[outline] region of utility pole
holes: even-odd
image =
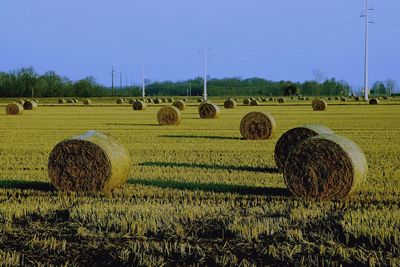
[[[111,87],[112,91],[112,97],[114,97],[114,74],[115,72],[113,67],[112,65],[112,70],[110,74],[111,74],[112,82],[112,89]]]
[[[207,43],[205,43],[204,54],[204,95],[203,97],[204,101],[207,101],[207,56],[208,58],[207,49]]]
[[[144,62],[142,65],[142,97],[145,97],[145,83],[144,74],[145,76],[144,71]]]
[[[369,29],[369,11],[374,9],[370,9],[369,6],[368,0],[365,0],[365,53],[364,72],[364,95],[365,101],[369,101],[369,93],[368,84],[369,72],[368,74],[369,68],[368,70],[369,62],[369,53],[368,49]]]

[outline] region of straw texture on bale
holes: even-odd
[[[58,99],[58,104],[65,104],[66,102],[66,100],[64,99]]]
[[[144,110],[148,107],[147,106],[146,102],[142,101],[135,101],[132,105],[133,110]]]
[[[328,104],[324,100],[320,99],[314,99],[312,102],[312,107],[314,111],[325,111],[327,108]]]
[[[243,99],[243,104],[248,105],[250,104],[251,100],[246,98],[247,99]]]
[[[250,105],[253,106],[258,106],[259,104],[258,100],[254,99],[250,101]]]
[[[83,102],[84,105],[90,105],[91,104],[91,100],[87,98],[88,99],[84,99]]]
[[[23,106],[24,109],[27,110],[36,110],[38,105],[37,104],[35,101],[31,100],[26,100]]]
[[[286,99],[285,101],[285,98],[278,98],[278,103],[285,103]]]
[[[15,103],[8,104],[6,107],[6,114],[9,115],[19,115],[23,114],[24,107],[19,103],[15,102]]]
[[[177,100],[173,102],[172,106],[176,107],[177,108],[181,111],[183,111],[185,109],[186,105],[184,101],[182,100]]]
[[[355,192],[365,181],[368,168],[366,159],[364,154],[358,146],[350,140],[340,136],[334,135],[320,135],[305,140],[295,147],[289,156],[285,165],[284,172],[284,179],[288,188],[295,196],[307,199],[317,199],[336,200],[345,198]]]
[[[65,140],[57,144],[50,153],[48,164],[48,171],[49,179],[56,189],[63,191],[70,191],[93,192],[100,191],[107,192],[126,183],[131,167],[131,159],[128,151],[114,139],[97,131],[90,131],[82,135]]]
[[[199,112],[200,118],[205,119],[214,119],[219,117],[220,110],[218,106],[214,104],[207,102],[203,102],[203,103],[199,105],[198,110],[199,108]]]
[[[180,123],[181,119],[181,113],[179,109],[177,107],[173,106],[165,106],[167,107],[162,107],[157,114],[157,119],[160,125],[177,125]]]
[[[317,135],[328,134],[334,134],[334,132],[327,127],[323,125],[317,124],[313,124],[309,125],[306,125],[290,129],[281,136],[275,145],[274,156],[276,164],[280,171],[283,171],[286,161],[289,155],[294,148],[301,142],[308,138],[313,137]]]
[[[224,101],[224,108],[227,109],[232,109],[236,107],[236,101],[232,99],[228,99]]]
[[[374,105],[378,105],[379,104],[379,100],[377,98],[373,98],[369,100],[369,104]]]
[[[240,124],[240,131],[243,138],[249,140],[261,140],[270,139],[275,136],[276,128],[276,124],[274,118],[270,114],[262,112],[250,112],[243,117]]]

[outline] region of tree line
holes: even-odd
[[[87,97],[118,96],[141,96],[141,88],[137,86],[127,86],[113,89],[100,84],[91,76],[75,81],[51,71],[46,72],[40,76],[32,67],[28,67],[8,72],[0,72],[0,97]],[[302,82],[280,81],[275,81],[259,78],[251,78],[247,79],[235,78],[225,78],[221,79],[211,78],[207,81],[208,96],[279,96],[300,95],[315,96],[322,95],[347,96],[353,93],[361,94],[363,92],[352,92],[350,86],[347,82],[333,78],[321,81],[315,80]],[[174,82],[170,81],[154,82],[146,81],[146,96],[202,96],[203,92],[203,78],[197,76],[197,78]],[[388,80],[384,82],[380,81],[375,82],[370,94],[385,95],[392,94],[395,90],[398,84],[393,80]]]

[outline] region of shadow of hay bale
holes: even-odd
[[[2,179],[0,177],[0,188],[3,189],[14,189],[29,190],[33,190],[46,192],[50,192],[55,191],[55,189],[51,184],[47,182],[31,181],[18,180]]]

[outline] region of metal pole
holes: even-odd
[[[368,0],[366,0],[365,12],[365,55],[364,74],[364,93],[365,101],[369,101],[369,97],[368,80],[368,35],[369,27],[368,29],[369,19],[368,13],[369,9],[368,4]]]
[[[111,74],[112,78],[112,97],[114,97],[114,70],[112,65],[112,70]]]
[[[207,99],[207,44],[205,44],[204,55],[204,96],[203,98],[205,102]]]
[[[145,97],[145,88],[144,73],[144,64],[142,64],[142,97]]]

